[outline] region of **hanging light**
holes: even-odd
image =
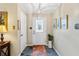
[[[41,3],[39,3],[38,8],[37,16],[37,20],[38,20],[41,13]]]

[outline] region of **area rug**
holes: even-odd
[[[35,45],[34,47],[33,45],[32,56],[47,56],[47,54],[46,49],[44,45]]]

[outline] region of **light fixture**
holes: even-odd
[[[4,39],[3,33],[7,32],[3,24],[2,26],[1,24],[0,28],[1,36],[0,40],[1,38],[1,43],[5,42],[3,41]]]
[[[9,25],[8,27],[9,31],[15,30],[15,25]]]
[[[38,8],[37,15],[37,19],[38,21],[40,14],[41,16],[41,3],[39,3]]]

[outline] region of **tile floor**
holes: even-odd
[[[32,56],[32,51],[33,47],[29,46],[27,46],[21,54],[21,56]],[[54,49],[52,48],[48,48],[46,45],[45,47],[47,52],[47,56],[58,56]]]

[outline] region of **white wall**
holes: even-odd
[[[79,23],[79,4],[62,4],[62,6],[58,8],[55,12],[53,16],[53,22],[54,20],[54,19],[58,17],[59,16],[63,17],[64,16],[67,14],[69,15],[69,29],[67,31],[63,31],[61,28],[61,30],[57,30],[54,28],[53,28],[54,42],[54,46],[61,55],[67,56],[71,56],[74,55],[72,56],[79,55],[79,30],[74,29],[75,24],[78,23]]]

